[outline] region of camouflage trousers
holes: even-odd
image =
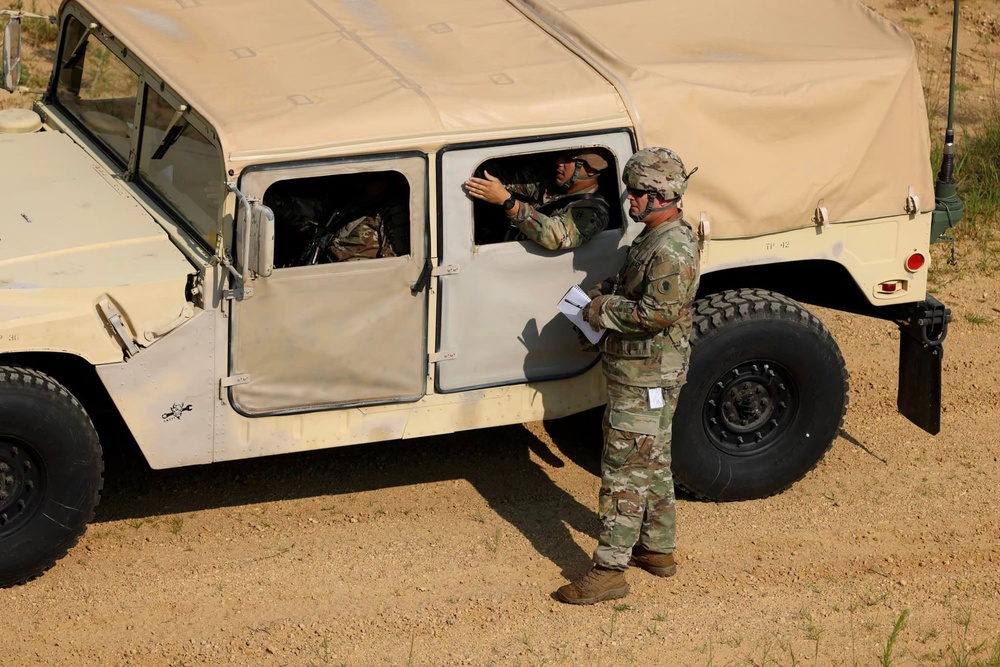
[[[633,387],[608,380],[608,404],[604,418],[604,446],[601,465],[602,481],[599,498],[599,515],[602,523],[594,561],[598,566],[619,570],[627,568],[633,546],[638,543],[654,552],[669,553],[675,550],[675,499],[671,468],[671,427],[680,387],[662,388],[664,407],[651,408],[649,389],[645,387]]]

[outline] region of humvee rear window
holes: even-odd
[[[63,33],[56,90],[56,97],[59,103],[102,143],[124,165],[128,160],[139,86],[138,77],[131,69],[93,35],[89,33],[81,22],[71,16]]]
[[[275,268],[281,268],[409,255],[410,249],[409,184],[401,173],[393,171],[379,171],[285,180],[274,183],[265,192],[263,201],[275,214]]]

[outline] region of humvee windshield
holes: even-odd
[[[121,47],[103,40],[99,31],[91,31],[76,17],[70,16],[63,32],[54,92],[57,103],[104,148],[111,158],[138,183],[159,199],[209,247],[214,247],[225,193],[224,162],[220,149],[192,122],[188,111],[170,102],[153,87],[148,72],[142,77],[117,54]]]
[[[123,167],[127,164],[139,87],[138,76],[102,43],[93,36],[79,20],[70,18],[64,31],[56,90],[57,101],[82,125],[102,143]]]

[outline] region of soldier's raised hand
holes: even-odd
[[[484,171],[484,178],[470,177],[464,184],[464,188],[469,195],[492,204],[501,205],[511,197],[511,194],[500,180]]]

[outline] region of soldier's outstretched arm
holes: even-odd
[[[565,249],[578,247],[607,227],[609,216],[607,206],[591,201],[579,201],[550,216],[541,213],[531,205],[521,201],[515,216],[510,219],[527,238],[550,250]]]

